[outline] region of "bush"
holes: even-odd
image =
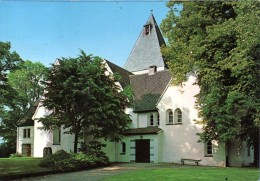
[[[19,153],[12,153],[14,154],[10,154],[9,158],[14,158],[21,157],[23,156]]]
[[[63,150],[60,150],[58,151],[52,155],[47,156],[42,159],[39,165],[39,166],[44,167],[55,167],[58,161],[59,162],[61,160],[63,160],[68,159],[72,157],[72,155],[68,153]]]
[[[53,167],[53,168],[64,172],[67,171],[84,170],[82,169],[94,168],[100,166],[105,166],[109,164],[108,156],[107,158],[104,154],[104,156],[97,157],[96,155],[91,155],[84,153],[71,154],[64,151],[65,150],[60,150],[53,154],[54,155],[47,156],[43,158],[39,165],[42,167]]]

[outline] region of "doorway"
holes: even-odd
[[[22,144],[22,155],[27,157],[31,157],[31,144]]]
[[[149,139],[145,139],[143,140],[137,140],[135,141],[136,155],[136,160],[134,161],[141,163],[146,163],[150,162],[150,141]]]

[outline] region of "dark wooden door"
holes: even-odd
[[[150,140],[136,140],[136,146],[135,144],[136,150],[136,162],[150,162]]]

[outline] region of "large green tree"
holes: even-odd
[[[52,113],[48,116],[39,120],[44,124],[44,128],[50,130],[58,126],[68,130],[67,133],[74,135],[74,152],[77,152],[77,144],[86,136],[92,136],[95,138],[103,138],[109,140],[120,140],[122,131],[126,128],[129,122],[129,116],[125,114],[125,110],[129,103],[126,96],[121,91],[119,86],[115,82],[117,81],[117,77],[109,74],[103,62],[99,57],[95,57],[87,55],[81,50],[81,55],[76,58],[63,58],[53,65],[49,72],[47,80],[45,82],[46,87],[44,97],[43,104],[48,110],[52,110]]]
[[[11,52],[11,44],[8,42],[0,42],[0,107],[6,106],[11,104],[10,101],[11,100],[13,95],[13,91],[12,89],[7,82],[8,79],[7,74],[17,69],[22,61],[18,53],[14,52]]]
[[[233,140],[245,141],[250,145],[254,145],[255,153],[255,163],[257,163],[259,150],[259,129],[260,97],[260,35],[259,31],[260,23],[260,1],[235,2],[215,1],[196,1],[194,2],[181,2],[182,8],[175,8],[178,2],[169,2],[167,5],[170,9],[161,26],[164,35],[168,40],[168,44],[162,49],[162,53],[166,60],[170,69],[173,74],[173,83],[178,85],[186,81],[188,76],[192,74],[196,76],[200,91],[197,97],[197,106],[201,120],[197,122],[203,125],[203,131],[200,135],[201,141],[217,140],[221,142],[226,142]]]
[[[1,121],[0,128],[0,136],[4,139],[5,143],[9,145],[13,153],[15,152],[16,142],[16,132],[17,122],[21,117],[33,104],[43,93],[43,86],[40,82],[45,79],[45,76],[47,72],[47,68],[42,64],[38,62],[34,63],[28,60],[20,63],[19,69],[14,70],[7,72],[6,79],[6,88],[8,88],[8,93],[4,95],[10,95],[5,97],[4,96],[5,102],[0,110],[0,117]]]
[[[23,62],[18,53],[14,52],[11,51],[11,44],[8,42],[0,42],[0,126],[1,128],[4,124],[5,126],[4,119],[7,115],[6,112],[7,108],[13,107],[14,105],[12,101],[16,94],[16,92],[8,83],[8,74],[13,71],[18,69],[21,63]],[[9,133],[5,134],[0,128],[0,139],[4,139],[5,143],[1,143],[0,148],[1,152],[0,157],[8,156],[9,153],[14,151],[15,149],[15,142],[11,141],[9,141],[10,139],[10,135]]]

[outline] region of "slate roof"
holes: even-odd
[[[17,123],[18,123],[18,127],[29,126],[34,126],[34,120],[33,122],[32,118],[39,104],[40,100],[39,98],[33,105],[34,106],[31,106],[23,116],[19,119]]]
[[[107,60],[105,60],[112,71],[113,73],[117,73],[121,76],[121,80],[120,78],[119,82],[123,88],[123,90],[126,86],[130,84],[130,81],[129,76],[134,74],[132,74],[132,73],[118,66]]]
[[[163,70],[165,71],[159,71],[152,75],[147,74],[135,75],[131,75],[130,78],[130,82],[134,95],[134,99],[133,108],[135,112],[155,111],[157,110],[156,105],[160,97],[163,93],[169,83],[170,83],[171,79],[171,73],[167,70]]]
[[[125,130],[123,134],[126,135],[135,135],[150,134],[158,134],[161,130],[162,132],[162,129],[157,127],[147,127],[145,128],[137,128],[129,129]]]
[[[152,13],[146,24],[150,24],[151,26],[151,31],[150,35],[144,35],[143,30],[144,32],[144,27],[142,30],[127,61],[124,67],[127,71],[133,72],[148,69],[150,65],[154,65],[158,67],[166,67],[166,65],[161,54],[160,49],[161,46],[165,45],[165,42],[158,26]]]

